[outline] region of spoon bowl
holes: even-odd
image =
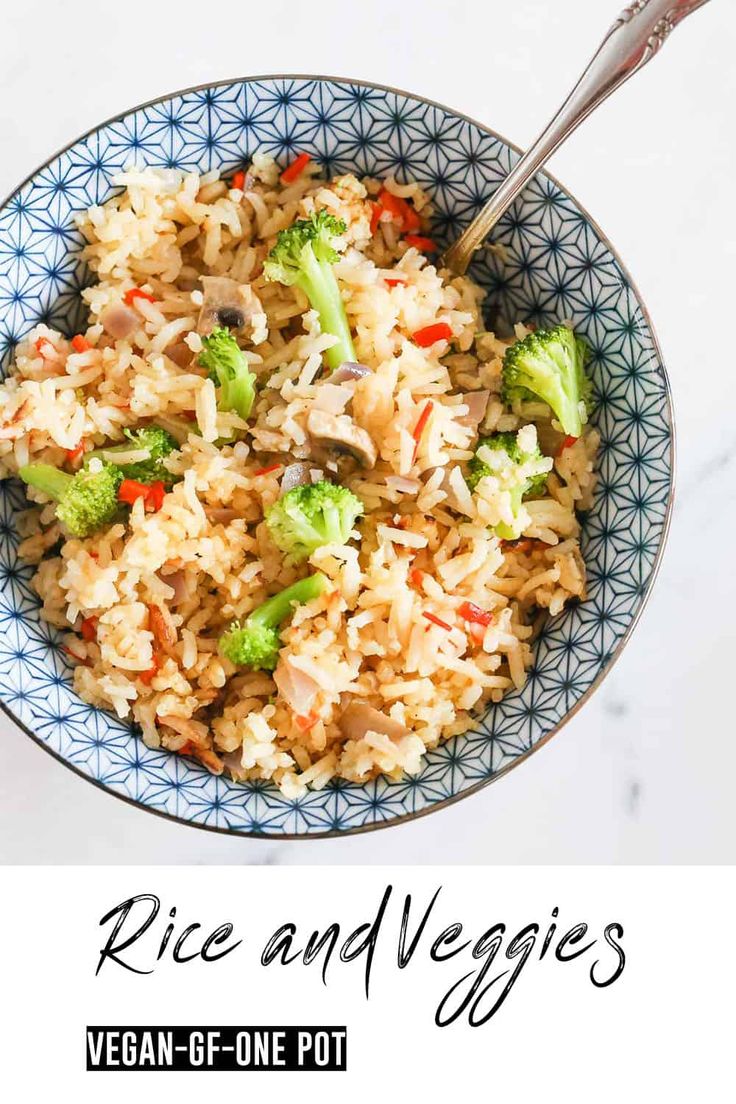
[[[576,128],[612,93],[651,60],[674,28],[683,18],[705,4],[708,0],[637,0],[624,9],[612,25],[580,78],[560,108],[533,144],[521,158],[485,205],[444,255],[444,264],[458,275],[464,274],[474,253],[483,243],[499,220],[537,171]]]

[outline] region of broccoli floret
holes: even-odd
[[[178,479],[165,468],[162,462],[165,457],[180,447],[177,441],[169,432],[159,426],[151,425],[132,430],[126,428],[123,432],[130,443],[92,450],[85,458],[85,466],[88,466],[89,460],[96,456],[115,464],[122,473],[124,478],[147,484],[159,481],[170,487]],[[148,459],[130,463],[116,464],[115,455],[146,449],[149,453]]]
[[[545,459],[537,444],[533,452],[525,452],[519,447],[516,432],[499,432],[491,436],[479,439],[474,455],[468,463],[467,483],[473,491],[482,477],[497,473],[477,455],[481,448],[486,448],[504,451],[516,465]],[[539,493],[545,488],[548,472],[542,472],[525,480],[524,495]]]
[[[73,537],[85,538],[98,529],[112,522],[118,515],[120,509],[117,494],[124,475],[115,465],[106,464],[98,471],[83,470],[73,475],[67,474],[48,464],[36,463],[19,468],[19,476],[25,483],[38,489],[57,502],[56,516]]]
[[[256,377],[249,369],[247,361],[235,338],[227,328],[220,327],[212,330],[210,334],[202,338],[202,350],[198,359],[199,365],[207,369],[210,377],[220,389],[218,400],[218,408],[222,411],[232,411],[245,420],[250,415],[256,395]]]
[[[530,495],[543,493],[546,485],[549,470],[528,474],[528,464],[536,465],[541,461],[547,462],[535,442],[533,451],[525,451],[519,446],[517,434],[512,432],[501,432],[479,440],[475,454],[468,463],[466,481],[471,490],[475,490],[482,477],[493,476],[498,479],[501,489],[509,493],[514,524],[499,522],[494,528],[495,534],[503,540],[513,540],[519,537],[521,530],[518,520],[523,498]],[[502,452],[507,459],[501,459],[497,467],[488,463],[477,454],[484,449]]]
[[[283,551],[289,554],[294,562],[302,561],[323,545],[332,543],[343,544],[347,542],[356,519],[364,512],[363,504],[348,488],[326,481],[297,486],[280,497],[266,512],[266,523],[274,543]]]
[[[334,370],[346,361],[355,362],[356,356],[342,298],[332,266],[340,258],[333,245],[333,239],[347,230],[344,222],[321,210],[308,219],[297,221],[281,232],[264,265],[264,274],[268,280],[298,286],[306,294],[312,308],[318,311],[322,332],[338,338],[337,343],[325,351],[324,356],[329,367]]]
[[[560,324],[549,330],[537,330],[508,348],[504,357],[502,398],[507,404],[539,398],[551,407],[565,434],[576,437],[581,435],[583,423],[581,403],[586,409],[590,401],[591,386],[584,370],[589,351],[586,342],[566,326]]]
[[[220,638],[219,647],[221,654],[237,666],[245,666],[255,670],[273,670],[276,666],[281,643],[280,638],[280,626],[293,611],[292,606],[311,601],[322,593],[328,585],[328,579],[321,573],[316,573],[293,584],[267,600],[247,617],[243,623],[234,622]]]

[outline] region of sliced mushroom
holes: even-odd
[[[377,460],[377,448],[369,434],[355,423],[351,417],[345,414],[337,415],[313,408],[308,415],[307,430],[316,443],[336,451],[351,454],[364,468],[373,468]]]
[[[204,506],[204,511],[209,521],[213,524],[221,524],[226,525],[243,515],[233,508]]]
[[[468,413],[456,420],[461,424],[476,429],[481,424],[485,417],[490,397],[490,390],[480,390],[462,394],[463,403],[468,406]]]
[[[203,288],[203,303],[198,317],[197,330],[200,334],[208,334],[218,325],[238,330],[243,329],[262,308],[257,297],[249,285],[242,285],[228,277],[201,276],[201,281]]]
[[[168,346],[163,353],[180,368],[185,369],[191,365],[194,354],[185,341],[178,341]]]
[[[200,334],[206,334],[219,325],[240,329],[245,323],[245,318],[240,288],[237,282],[227,277],[216,277],[202,276],[201,280],[203,291],[203,301],[198,318],[197,329]]]
[[[109,336],[116,340],[124,340],[138,329],[141,323],[141,316],[134,310],[120,303],[115,303],[106,308],[100,316],[100,322]]]
[[[338,726],[342,735],[346,739],[357,741],[363,738],[367,732],[374,732],[381,735],[385,735],[392,739],[399,739],[409,734],[406,727],[384,713],[359,700],[353,700],[343,711],[338,721]]]

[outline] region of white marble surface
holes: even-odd
[[[330,863],[731,862],[736,856],[736,745],[733,726],[736,467],[733,340],[729,333],[709,337],[717,325],[732,326],[736,248],[734,213],[736,72],[732,63],[736,13],[732,3],[715,2],[684,23],[657,59],[599,111],[554,159],[551,169],[598,219],[626,261],[650,309],[668,364],[675,397],[679,448],[678,495],[669,548],[647,612],[620,661],[592,701],[546,748],[506,778],[458,805],[409,825],[342,840],[282,843],[240,840],[181,826],[125,805],[67,771],[0,716],[0,860],[13,863]],[[373,0],[368,6],[321,0],[319,21],[300,12],[298,3],[220,0],[210,8],[187,0],[147,6],[145,18],[129,5],[28,0],[4,14],[0,196],[64,143],[110,115],[176,88],[250,73],[313,72],[352,76],[412,89],[482,120],[520,144],[528,142],[566,90],[623,0],[472,0]]]

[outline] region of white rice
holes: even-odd
[[[66,338],[40,323],[20,342],[12,374],[0,389],[0,475],[11,475],[30,460],[66,465],[66,450],[124,443],[123,429],[150,419],[177,433],[182,447],[167,463],[178,480],[154,514],[139,499],[126,521],[80,541],[64,535],[45,496],[29,490],[32,508],[21,517],[21,555],[39,564],[35,580],[47,620],[65,631],[77,692],[89,702],[139,722],[146,742],[197,758],[213,772],[273,781],[290,798],[340,777],[359,783],[380,773],[395,778],[421,771],[425,751],[469,726],[470,713],[524,683],[539,611],[559,612],[570,598],[586,598],[576,510],[590,506],[598,435],[589,426],[578,441],[527,473],[550,472],[545,495],[524,502],[520,542],[500,542],[492,527],[514,520],[504,466],[492,450],[480,451],[493,470],[471,495],[463,471],[478,441],[462,395],[480,388],[491,392],[481,432],[514,431],[526,452],[541,434],[556,436],[548,407],[537,403],[513,413],[500,400],[501,360],[508,343],[482,328],[481,292],[470,280],[442,273],[404,238],[385,210],[371,233],[372,205],[381,187],[410,203],[424,221],[432,208],[419,186],[342,177],[326,184],[309,171],[283,188],[273,161],[256,153],[242,189],[230,188],[216,176],[132,168],[116,180],[121,195],[79,218],[97,283],[83,294],[90,309],[89,348],[77,353]],[[261,264],[279,229],[323,206],[345,221],[344,253],[335,267],[359,358],[371,374],[346,387],[321,379],[324,352],[332,343],[300,291],[265,282]],[[277,497],[284,465],[301,459],[342,479],[363,501],[366,514],[350,544],[320,548],[300,569],[289,565],[269,538],[263,513]],[[249,422],[218,411],[216,387],[197,364],[201,275],[233,277],[247,290],[254,309],[244,351],[259,379],[258,399]],[[290,668],[311,686],[310,709],[301,715],[267,673],[236,669],[218,654],[217,639],[231,620],[244,618],[270,594],[315,569],[330,579],[331,591],[297,610],[282,634],[280,669]],[[371,470],[331,458],[315,464],[306,421],[314,408],[355,421],[375,442],[379,460]],[[141,323],[127,339],[114,341],[104,330],[105,312],[136,287],[154,299],[132,299]],[[357,701],[382,712],[395,729],[346,734],[340,722],[347,705]],[[447,322],[453,337],[422,349],[411,335],[435,322]],[[493,616],[488,626],[471,623],[459,612],[468,601]],[[172,358],[177,344],[192,353],[183,367]],[[429,414],[418,441],[415,430],[429,402]],[[142,458],[132,446],[118,463]]]

